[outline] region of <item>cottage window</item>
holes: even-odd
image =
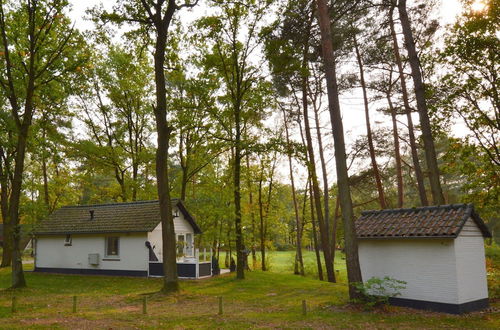
[[[106,257],[110,257],[114,258],[119,257],[119,237],[106,237],[106,249],[105,253]]]
[[[64,243],[65,246],[71,246],[72,244],[72,239],[71,235],[67,234],[69,235],[66,235]]]

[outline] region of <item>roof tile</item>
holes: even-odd
[[[105,204],[77,206],[66,206],[57,210],[46,219],[38,224],[33,232],[36,234],[61,234],[84,233],[150,232],[160,223],[160,213],[159,202],[157,201],[143,201],[124,203]],[[201,232],[198,226],[181,201],[177,199],[172,199],[172,204],[178,207],[188,221],[193,227],[196,234]],[[93,217],[91,218],[91,211],[93,211]]]
[[[466,221],[470,216],[475,221],[485,237],[491,237],[491,234],[483,221],[475,211],[472,204],[450,204],[452,205],[430,206],[408,209],[394,209],[362,212],[362,216],[356,220],[356,231],[358,238],[385,238],[434,237],[446,237],[453,238],[457,237]]]

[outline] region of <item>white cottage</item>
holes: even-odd
[[[390,303],[396,305],[459,314],[488,307],[488,293],[485,262],[484,237],[491,237],[490,232],[471,204],[450,205],[362,212],[361,217],[355,222],[359,246],[359,258],[363,281],[366,281],[373,277],[382,278],[386,276],[407,282],[406,287],[398,297],[390,298]]]
[[[35,228],[34,235],[35,272],[39,272],[141,276],[163,276],[163,257],[159,201],[141,201],[136,202],[63,207],[57,210]],[[177,239],[180,258],[177,264],[179,277],[196,278],[211,275],[211,262],[199,262],[194,245],[194,235],[202,232],[181,200],[173,199],[172,203],[175,233]]]

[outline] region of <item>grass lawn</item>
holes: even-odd
[[[12,315],[10,308],[13,291],[5,290],[10,284],[10,269],[0,269],[0,328],[150,328],[160,327],[193,328],[229,328],[238,329],[255,327],[320,328],[328,327],[345,328],[500,328],[500,313],[491,311],[458,316],[426,312],[394,307],[367,311],[348,304],[343,263],[341,258],[337,258],[341,282],[337,284],[322,282],[310,277],[301,277],[290,274],[293,257],[292,252],[272,252],[270,258],[272,266],[270,272],[255,271],[247,273],[247,279],[243,281],[235,280],[232,274],[196,281],[182,281],[180,293],[168,297],[155,293],[161,288],[161,279],[120,277],[63,275],[43,274],[26,272],[29,287],[15,292],[18,302],[18,311]],[[223,296],[224,314],[218,315],[217,296]],[[305,317],[301,313],[301,302],[304,298],[307,302],[309,311]],[[78,296],[78,313],[72,313],[72,296]],[[148,315],[142,315],[142,299],[148,297]],[[315,257],[312,253],[306,252],[306,264]],[[493,303],[493,309],[498,310],[498,303]],[[26,268],[31,269],[34,265],[28,264]]]

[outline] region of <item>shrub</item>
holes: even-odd
[[[399,280],[387,276],[383,278],[373,277],[365,282],[360,282],[354,283],[354,287],[360,292],[362,293],[363,297],[362,299],[356,302],[362,303],[367,307],[372,308],[377,305],[388,304],[390,297],[395,297],[401,295],[400,291],[406,288],[407,282]]]

